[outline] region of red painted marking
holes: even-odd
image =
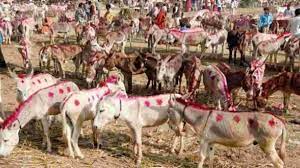
[[[70,93],[71,92],[71,88],[69,87],[67,87],[67,91]]]
[[[35,82],[32,82],[33,85],[35,85]]]
[[[274,118],[272,118],[272,119],[268,121],[269,125],[272,127],[274,127],[276,123],[274,120]]]
[[[193,108],[205,110],[213,110],[213,108],[211,108],[203,104],[195,103],[197,102],[192,102],[192,101],[180,98],[176,98],[176,102],[177,101],[182,104],[193,107]]]
[[[144,104],[146,107],[150,107],[150,102],[149,101],[145,101]]]
[[[54,93],[53,92],[49,92],[48,95],[48,97],[53,98],[54,97]]]
[[[156,99],[157,106],[158,104],[159,106],[162,105],[163,102],[162,99]]]
[[[64,93],[64,90],[63,89],[59,89],[59,93],[62,94]]]
[[[223,115],[219,114],[217,114],[216,119],[217,122],[219,122],[223,120]]]
[[[18,78],[22,78],[21,79],[26,77],[26,74],[18,74]]]
[[[41,82],[38,78],[38,83],[42,83]]]
[[[249,119],[248,122],[251,128],[258,128],[258,122],[257,121],[253,119]]]
[[[234,119],[235,122],[239,123],[240,121],[240,117],[237,115],[235,115],[233,119]]]
[[[78,101],[77,98],[74,102],[75,105],[78,106],[80,105],[79,99]]]

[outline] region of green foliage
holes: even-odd
[[[257,3],[257,0],[241,0],[240,3],[240,7],[244,7],[242,8],[254,6],[255,3]]]

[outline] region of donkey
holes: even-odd
[[[284,110],[287,111],[289,110],[289,104],[290,96],[292,93],[298,95],[300,95],[300,83],[299,81],[300,77],[300,73],[287,72],[283,72],[279,74],[271,77],[271,78],[266,81],[262,83],[261,90],[258,96],[259,97],[256,97],[258,105],[259,108],[265,107],[268,99],[270,95],[271,95],[277,91],[282,91],[283,93],[283,98]]]
[[[44,131],[44,137],[43,142],[46,142],[47,146],[47,151],[51,153],[51,144],[49,136],[49,124],[47,120],[47,115],[56,115],[60,113],[59,105],[67,95],[73,91],[78,91],[79,89],[77,85],[72,82],[60,82],[50,86],[46,88],[40,90],[36,92],[29,97],[22,103],[18,107],[10,116],[6,118],[4,122],[0,125],[1,129],[0,130],[0,156],[8,156],[19,142],[19,137],[18,133],[29,121],[33,119],[42,120],[43,127]]]
[[[182,54],[177,54],[175,55],[170,55],[163,59],[158,63],[157,70],[157,80],[160,82],[164,82],[166,88],[168,89],[175,90],[175,84],[177,84],[178,80],[177,82],[178,73],[182,65],[183,58]]]
[[[17,102],[20,103],[24,102],[25,100],[37,91],[43,88],[49,87],[50,86],[58,82],[60,80],[56,78],[49,74],[41,74],[33,75],[33,69],[31,69],[31,72],[27,74],[21,74],[17,75],[13,70],[13,72],[9,69],[8,68],[11,77],[16,81],[17,85],[16,90],[17,88]]]
[[[96,116],[94,120],[94,129],[103,129],[104,126],[113,121],[120,119],[126,122],[132,133],[134,140],[134,153],[136,157],[136,163],[137,167],[141,167],[142,155],[142,128],[147,127],[153,127],[161,125],[168,121],[169,117],[168,111],[169,107],[169,101],[172,94],[164,94],[160,95],[145,97],[137,97],[121,98],[117,98],[114,96],[108,96],[98,103],[96,110]],[[181,97],[180,95],[176,94],[175,97]],[[174,149],[172,146],[172,152]]]
[[[71,93],[61,104],[60,108],[63,118],[63,134],[67,141],[70,156],[74,158],[74,149],[76,155],[81,158],[84,157],[80,150],[78,146],[78,141],[79,135],[82,125],[83,121],[93,120],[96,114],[96,104],[100,101],[107,95],[116,91],[119,90],[123,91],[123,96],[127,97],[124,84],[118,79],[114,76],[110,76],[103,85],[97,88],[89,90],[84,90]],[[99,147],[99,142],[97,139],[95,130],[93,130],[94,145]]]
[[[278,36],[275,34],[270,34],[257,32],[252,38],[251,41],[253,49],[252,58],[255,58],[256,56],[256,52],[255,52],[257,48],[258,44],[264,41],[275,40]]]
[[[171,102],[169,111],[170,117],[169,124],[175,127],[179,127],[182,122],[185,122],[191,126],[197,135],[201,137],[200,146],[200,160],[198,166],[199,168],[203,167],[204,160],[209,157],[210,162],[208,167],[212,168],[213,166],[214,145],[219,144],[230,147],[244,147],[253,144],[258,144],[263,151],[270,159],[275,167],[283,168],[284,164],[286,140],[287,132],[284,121],[278,117],[270,113],[255,113],[251,112],[235,113],[230,112],[213,110],[203,107],[203,105],[188,101],[183,99],[178,98]],[[276,141],[280,138],[281,140],[279,157],[275,148]]]
[[[270,61],[272,64],[273,60],[273,56],[274,58],[274,62],[276,65],[277,61],[277,54],[280,49],[284,47],[285,44],[288,40],[291,34],[290,33],[286,33],[279,36],[275,39],[264,41],[260,42],[257,46],[255,53],[256,53],[255,55],[259,54],[260,55],[270,55]]]
[[[105,47],[106,52],[109,53],[113,47],[114,44],[118,44],[121,45],[121,52],[124,53],[125,53],[125,48],[127,41],[130,37],[131,34],[133,30],[131,26],[125,26],[121,28],[121,30],[115,32],[111,32],[107,33],[106,38],[105,36],[106,41],[104,45]]]
[[[222,47],[222,58],[224,54],[224,48],[227,37],[228,32],[224,29],[220,29],[222,30],[216,30],[216,32],[212,34],[208,35],[209,41],[208,39],[208,44],[206,45],[209,45],[210,44],[212,48],[212,52],[216,57],[218,53],[218,46],[221,45]]]
[[[291,71],[294,71],[294,65],[295,59],[300,57],[300,39],[298,38],[291,38],[285,46],[284,49],[286,55],[285,60],[285,66],[286,68],[288,63],[289,65],[288,66]],[[287,61],[289,58],[289,63]]]
[[[233,101],[230,93],[228,89],[227,81],[225,76],[216,66],[210,65],[211,66],[207,66],[203,71],[203,83],[208,94],[208,95],[212,96],[213,100],[215,100],[214,102],[216,105],[218,110],[220,110],[222,109],[221,104],[221,100],[225,110],[234,111],[236,110],[233,104]]]
[[[71,60],[75,61],[75,68],[76,68],[75,72],[78,72],[77,68],[79,68],[78,63],[79,65],[79,57],[82,52],[82,48],[78,45],[66,44],[60,44],[58,45],[50,45],[42,47],[39,53],[40,59],[40,68],[43,70],[47,64],[48,71],[49,70],[50,72],[50,61],[53,60],[54,64],[55,70],[59,69],[60,73],[61,78],[65,78],[65,65],[66,61]]]
[[[55,37],[60,33],[64,34],[64,42],[66,43],[68,41],[67,34],[73,31],[75,31],[74,28],[74,27],[73,23],[65,22],[56,22],[51,25],[50,38],[50,44],[55,44]]]

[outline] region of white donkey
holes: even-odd
[[[94,120],[94,125],[95,129],[101,129],[107,124],[120,118],[122,120],[126,122],[132,133],[134,141],[134,153],[137,158],[136,163],[138,168],[141,166],[142,156],[142,128],[147,127],[153,127],[161,125],[168,121],[169,117],[168,111],[170,102],[171,94],[164,94],[160,95],[145,97],[137,97],[121,98],[117,98],[114,96],[108,96],[103,99],[97,106],[96,116]],[[173,96],[182,97],[177,94]]]
[[[212,34],[208,35],[208,38],[206,46],[209,45],[211,45],[212,49],[212,53],[216,55],[214,56],[217,56],[218,48],[219,45],[223,46],[222,47],[222,51],[221,55],[223,58],[224,52],[224,48],[227,37],[228,32],[226,31],[228,30],[222,29],[220,30],[216,30],[216,32]]]
[[[259,144],[260,147],[267,156],[277,168],[283,168],[284,164],[286,137],[287,132],[284,121],[270,113],[259,113],[251,112],[235,113],[223,111],[216,111],[203,107],[203,105],[181,99],[176,99],[175,101],[171,100],[170,117],[169,124],[174,126],[172,127],[180,126],[183,121],[190,125],[199,137],[201,137],[200,146],[200,161],[197,168],[202,168],[205,159],[208,157],[210,161],[209,168],[213,167],[214,144],[219,144],[230,147],[244,147],[253,144]],[[276,142],[279,138],[281,139],[280,152],[278,157],[275,147]]]
[[[47,115],[56,115],[60,113],[59,105],[67,95],[74,91],[78,91],[79,89],[75,83],[71,82],[60,82],[56,84],[40,90],[36,92],[19,105],[17,109],[8,117],[5,120],[0,126],[0,156],[8,156],[17,145],[19,141],[19,137],[18,133],[29,121],[33,119],[42,120],[43,127],[44,131],[43,145],[46,141],[47,147],[47,151],[51,153],[51,142],[49,136],[49,124],[47,120]]]
[[[63,118],[63,134],[67,141],[69,153],[71,157],[75,157],[74,153],[81,158],[84,157],[80,150],[78,146],[78,141],[79,135],[82,125],[84,121],[92,120],[92,124],[94,118],[96,114],[96,104],[104,98],[107,95],[118,90],[123,91],[123,96],[127,97],[124,84],[118,79],[113,75],[106,80],[105,85],[94,89],[77,91],[69,95],[61,104],[60,108]],[[99,147],[99,142],[96,136],[96,132],[93,130],[94,145]]]
[[[11,77],[16,81],[17,87],[16,86],[17,92],[17,101],[20,103],[24,101],[34,93],[39,90],[43,88],[45,88],[54,84],[58,82],[60,80],[56,78],[49,74],[41,74],[33,75],[33,69],[30,70],[30,73],[26,74],[20,74],[18,75],[14,72],[9,69],[8,68]]]

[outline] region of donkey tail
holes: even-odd
[[[282,160],[283,161],[284,161],[286,154],[286,143],[287,133],[285,125],[282,130],[281,139],[281,143],[280,148],[279,155]]]

